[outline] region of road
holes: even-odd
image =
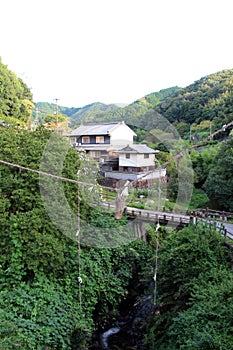
[[[233,240],[233,224],[227,223],[223,223],[224,226],[227,231],[227,237],[228,237]]]
[[[227,232],[226,233],[227,237],[231,239],[232,241],[233,239],[233,224],[225,222],[226,221],[217,221],[217,222],[210,219],[198,219],[198,220],[211,223],[211,224],[215,224],[216,222],[216,226],[219,231],[223,231],[225,228]]]

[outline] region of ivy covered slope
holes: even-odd
[[[212,228],[198,223],[197,227],[190,227],[166,237],[160,237],[157,282],[158,297],[157,309],[147,325],[147,343],[146,350],[169,350],[178,349],[189,350],[193,349],[204,350],[213,349],[228,350],[233,348],[233,329],[232,325],[233,305],[233,276],[232,271],[233,255],[224,245],[223,239],[219,233]]]
[[[0,58],[0,119],[1,123],[21,125],[21,126],[25,126],[28,122],[32,112],[34,105],[32,101],[32,95],[29,88],[26,85],[21,79],[17,77],[15,73],[9,70],[7,66],[2,63],[1,56]]]
[[[122,245],[111,249],[103,248],[95,249],[84,245],[81,250],[81,265],[78,264],[78,247],[75,239],[70,239],[56,228],[49,218],[41,199],[38,174],[6,165],[0,164],[0,247],[1,251],[0,258],[0,348],[9,350],[13,349],[30,350],[87,349],[91,342],[91,335],[94,330],[105,328],[110,316],[116,311],[121,300],[125,298],[128,284],[133,274],[139,273],[143,266],[147,266],[152,254],[151,249],[138,240],[126,246]],[[42,129],[32,132],[2,126],[0,130],[0,139],[1,159],[10,162],[38,170],[40,166],[41,157],[51,133]],[[89,220],[94,227],[95,236],[101,233],[101,226],[110,227],[121,224],[115,222],[113,217],[95,212],[81,197],[81,214],[84,219]],[[77,180],[77,172],[82,164],[77,153],[69,147],[64,164],[62,175]],[[73,211],[77,214],[77,201],[78,191],[76,183],[63,183],[67,199]],[[59,163],[58,153],[51,155],[54,166]],[[78,278],[81,274],[82,279],[81,292]],[[61,140],[58,140],[55,149],[59,149]],[[49,186],[46,191],[53,191]]]

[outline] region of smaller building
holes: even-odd
[[[159,151],[154,150],[143,144],[134,144],[132,145],[128,145],[125,147],[117,151],[119,155],[119,171],[124,172],[136,173],[148,171],[153,170],[155,167],[155,154],[159,152]]]
[[[155,157],[155,154],[160,152],[158,150],[154,150],[143,144],[135,144],[129,145],[123,148],[118,150],[117,153],[119,155],[118,164],[118,170],[113,172],[113,169],[109,169],[109,171],[105,171],[105,177],[108,177],[120,180],[128,180],[130,181],[142,179],[147,180],[152,180],[156,178],[164,177],[166,174],[166,169],[156,169],[155,167],[157,161]]]

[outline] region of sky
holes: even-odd
[[[57,98],[60,106],[81,107],[94,102],[128,104],[147,94],[174,86],[185,87],[204,76],[226,69],[233,69],[233,47],[232,43],[233,25],[232,16],[233,0],[69,0],[1,0],[0,40],[0,55],[4,64],[22,78],[32,91],[34,102],[45,102],[54,103]]]

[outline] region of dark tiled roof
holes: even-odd
[[[154,154],[159,152],[158,150],[154,150],[147,146],[148,145],[140,144],[131,144],[133,145],[129,145],[119,150],[118,149],[118,153],[133,153],[150,154]]]

